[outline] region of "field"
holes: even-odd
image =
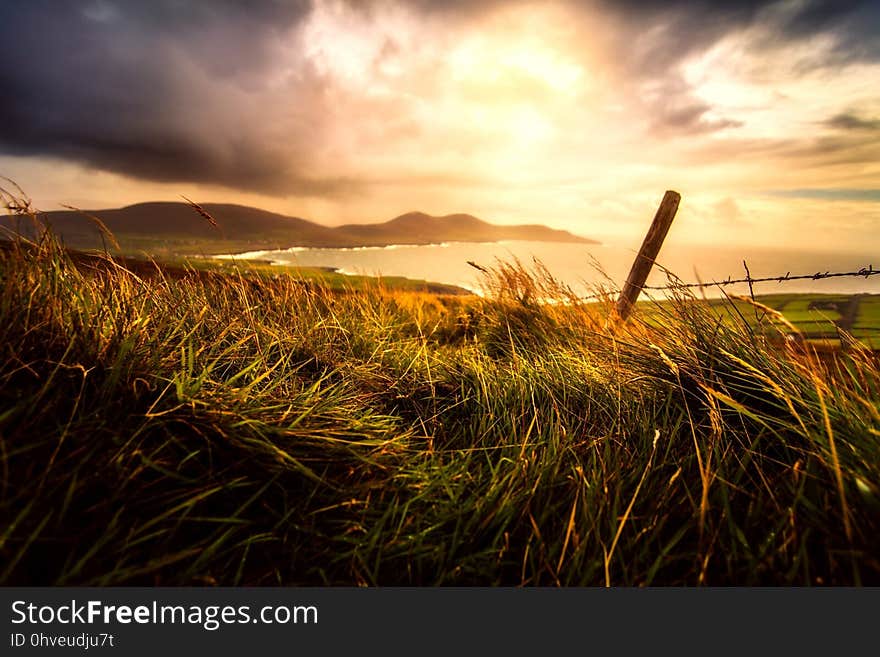
[[[815,353],[810,340],[847,316],[854,334],[875,331],[880,310],[876,297],[827,299],[835,308],[795,296],[707,303],[679,290],[671,302],[640,304],[629,323],[613,322],[610,303],[579,303],[542,270],[505,263],[486,274],[486,297],[438,294],[362,280],[348,287],[338,278],[269,269],[136,265],[102,256],[74,257],[48,236],[38,244],[17,240],[0,251],[0,518],[0,585],[613,585],[855,585],[880,583],[880,382],[876,355],[851,339],[833,353]],[[790,339],[794,325],[806,339]],[[552,296],[566,303],[539,303]]]
[[[774,294],[757,297],[760,307],[746,300],[735,299],[711,302],[712,307],[721,315],[730,319],[734,317],[756,327],[763,322],[776,321],[791,336],[804,341],[846,348],[854,339],[867,348],[875,349],[880,346],[880,296],[868,294]]]

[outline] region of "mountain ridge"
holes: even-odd
[[[427,244],[447,242],[494,242],[504,240],[523,240],[596,244],[595,240],[538,224],[501,225],[490,223],[466,213],[432,215],[419,211],[410,211],[381,223],[347,224],[331,227],[300,217],[276,213],[251,206],[225,203],[203,203],[199,206],[217,222],[215,227],[189,203],[170,201],[148,201],[115,208],[96,210],[67,210],[42,212],[38,215],[70,246],[80,248],[102,247],[100,227],[90,218],[98,218],[115,237],[124,250],[138,249],[194,251],[228,252],[232,250],[280,249],[293,247],[338,248],[400,244]],[[13,222],[7,216],[3,223],[9,227]]]

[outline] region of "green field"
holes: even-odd
[[[737,297],[695,302],[711,309],[726,326],[746,325],[753,330],[764,330],[771,326],[779,337],[826,348],[848,349],[855,344],[868,349],[880,349],[880,295],[868,294],[800,294],[785,294],[759,295],[752,299]],[[655,316],[662,322],[666,315],[676,306],[677,302],[660,299],[649,301],[643,300],[638,303],[648,321]]]
[[[880,374],[875,354],[854,347],[819,353],[771,317],[774,304],[800,324],[822,322],[801,296],[763,298],[767,310],[748,302],[704,302],[686,293],[660,304],[641,303],[628,323],[614,322],[611,304],[581,304],[545,273],[503,263],[486,274],[486,297],[431,293],[420,283],[344,279],[319,270],[287,271],[264,265],[162,264],[71,254],[49,238],[37,245],[16,240],[0,250],[0,585],[544,585],[852,585],[880,583]],[[878,308],[875,297],[860,298],[856,325],[872,331]],[[567,303],[537,303],[556,296]]]
[[[731,321],[744,321],[754,326],[765,323],[774,323],[790,336],[809,342],[835,344],[839,346],[849,344],[852,337],[872,349],[880,335],[880,296],[868,294],[774,294],[756,296],[757,305],[746,300],[712,301],[712,306]],[[765,306],[772,311],[767,311],[759,306]]]

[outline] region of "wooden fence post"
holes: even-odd
[[[665,194],[637,256],[632,266],[617,303],[617,314],[622,321],[626,320],[645,283],[677,211],[681,198],[679,193],[669,190]]]

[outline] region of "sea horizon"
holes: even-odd
[[[497,242],[463,242],[449,241],[433,244],[398,244],[337,248],[296,246],[278,250],[259,250],[210,256],[227,260],[259,260],[282,266],[323,267],[344,275],[385,277],[397,276],[459,286],[476,293],[481,293],[481,273],[469,261],[488,269],[500,262],[519,262],[534,271],[536,260],[556,279],[580,294],[622,287],[636,254],[636,246],[612,242],[588,244],[504,240]],[[691,285],[703,283],[705,287],[695,288],[695,294],[716,297],[728,293],[741,294],[750,292],[747,283],[723,285],[724,281],[743,279],[747,273],[752,278],[817,276],[813,279],[753,283],[755,295],[779,293],[880,293],[880,276],[823,277],[832,273],[852,272],[874,267],[876,260],[869,252],[758,246],[747,247],[710,244],[669,244],[662,249],[647,284],[651,286],[665,286],[676,280]]]

